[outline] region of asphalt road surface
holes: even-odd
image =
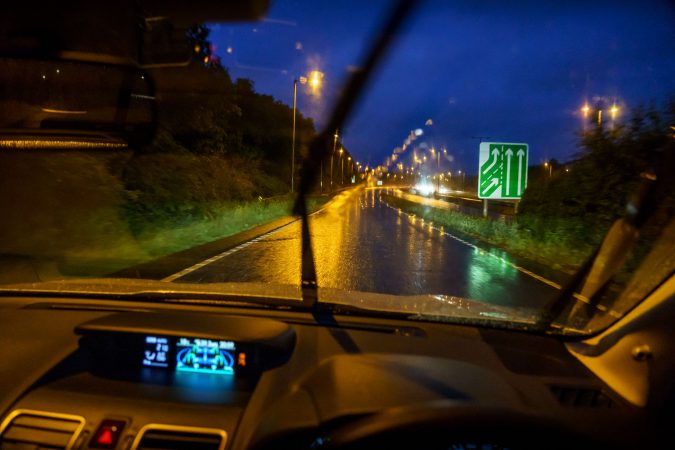
[[[412,217],[380,200],[380,189],[361,189],[341,194],[309,219],[319,286],[342,289],[403,295],[426,294],[454,295],[499,305],[539,307],[557,293],[556,287],[542,271],[534,272],[531,267],[524,269],[518,262],[500,250],[480,246],[449,233],[436,226]],[[300,222],[296,221],[284,227],[230,250],[216,259],[201,262],[171,277],[170,281],[185,283],[236,282],[267,282],[299,285],[300,281]]]

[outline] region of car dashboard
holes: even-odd
[[[0,302],[0,338],[3,342],[0,369],[0,449],[136,449],[365,448],[412,446],[445,449],[555,448],[573,445],[577,448],[644,448],[659,437],[658,426],[648,412],[623,400],[568,353],[560,339],[515,331],[436,323],[336,315],[329,324],[304,311],[129,301],[9,297]]]

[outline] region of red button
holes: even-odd
[[[96,443],[99,445],[104,445],[108,446],[113,444],[113,435],[111,429],[105,428],[98,437]]]
[[[127,422],[114,420],[104,420],[98,428],[96,432],[93,436],[89,444],[89,448],[104,449],[114,449],[117,445],[118,441]]]

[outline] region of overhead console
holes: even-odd
[[[258,374],[263,371],[283,364],[291,355],[295,341],[295,333],[287,324],[270,319],[188,313],[154,313],[134,312],[107,316],[79,325],[75,331],[82,336],[79,346],[89,354],[92,365],[90,369],[96,373],[116,374],[120,375],[143,372],[160,377],[183,372],[208,374],[224,376],[245,376]]]

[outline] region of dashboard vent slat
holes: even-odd
[[[225,447],[226,433],[221,430],[202,428],[185,427],[164,425],[149,425],[143,428],[138,436],[136,441],[132,447],[133,450],[221,450]]]
[[[618,405],[599,388],[585,387],[559,386],[550,386],[551,391],[560,404],[565,407],[586,408],[610,408]]]
[[[84,419],[78,416],[65,415],[61,414],[37,411],[19,410],[10,414],[0,427],[0,449],[69,450],[80,432],[84,425]]]

